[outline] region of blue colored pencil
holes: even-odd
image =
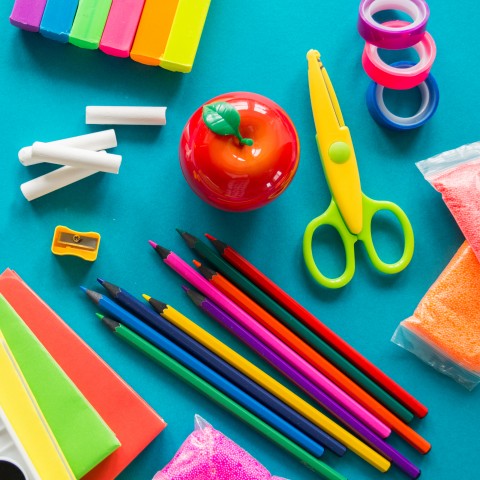
[[[221,375],[307,435],[325,447],[325,441],[331,438],[318,427],[248,377],[193,338],[161,316],[141,301],[122,288],[99,278],[98,282],[103,286],[116,302],[135,316],[172,341]],[[341,445],[335,449],[335,453],[341,455],[346,452]],[[339,443],[332,439],[335,444]]]
[[[120,306],[112,300],[97,292],[81,287],[88,297],[106,313],[141,336],[154,346],[160,349],[185,366],[215,387],[247,409],[303,448],[314,456],[319,457],[323,454],[324,450],[323,446],[313,440],[265,406],[187,352],[154,329]]]

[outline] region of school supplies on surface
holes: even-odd
[[[248,393],[235,385],[225,377],[214,370],[202,359],[198,359],[187,351],[182,344],[175,343],[161,333],[103,295],[82,287],[88,297],[102,310],[141,336],[154,346],[160,349],[236,402],[289,438],[315,457],[321,456],[324,452],[324,448],[275,413],[267,406],[259,402]]]
[[[326,288],[339,288],[345,286],[353,277],[355,270],[355,243],[359,240],[364,244],[367,254],[374,267],[379,271],[386,274],[393,274],[402,271],[409,263],[413,255],[414,247],[414,237],[412,228],[407,216],[399,206],[391,202],[372,200],[362,192],[357,164],[350,134],[344,122],[336,96],[318,51],[310,50],[307,54],[310,96],[317,138],[317,143],[322,163],[332,197],[332,201],[326,211],[307,225],[303,240],[303,252],[307,268],[317,282]],[[346,266],[344,272],[336,278],[329,278],[320,271],[314,259],[312,245],[315,231],[326,225],[333,227],[341,238],[345,251]],[[404,248],[401,258],[392,263],[386,263],[379,256],[374,246],[371,229],[373,216],[380,211],[390,212],[398,219],[404,238]]]
[[[380,125],[398,131],[407,130],[417,128],[427,122],[434,114],[438,105],[439,96],[437,83],[430,73],[436,54],[436,48],[434,40],[426,30],[426,26],[430,13],[427,3],[423,0],[399,0],[392,6],[380,0],[362,0],[360,4],[357,27],[360,34],[366,42],[362,56],[362,64],[366,73],[373,80],[367,91],[367,107],[374,120]],[[392,113],[384,103],[384,89],[406,90],[419,87],[422,99],[418,111],[410,117],[400,117]],[[406,50],[411,47],[419,56],[419,62],[410,62],[407,57],[401,61],[388,64],[379,55],[378,49],[397,50]],[[393,8],[411,18],[411,22],[397,19],[379,23],[375,16]]]
[[[150,107],[128,106],[86,106],[86,124],[135,125],[166,125],[166,107]]]
[[[98,255],[98,250],[100,245],[101,235],[95,232],[80,232],[70,229],[67,227],[59,225],[55,228],[52,242],[51,251],[56,255],[69,255],[76,256],[88,261],[95,261]]]
[[[164,318],[125,290],[102,279],[97,279],[115,301],[124,308],[157,331],[162,334],[210,368],[218,373],[256,400],[269,408],[274,413],[288,422],[323,447],[323,432],[266,390],[209,349],[204,345]],[[165,305],[165,309],[174,310],[173,307]]]
[[[442,196],[443,200],[450,211],[477,258],[480,262],[480,233],[479,229],[480,215],[480,187],[478,180],[480,173],[480,142],[475,142],[442,153],[425,160],[415,163],[425,178]]]
[[[160,471],[155,474],[152,480],[208,480],[212,478],[212,472],[215,472],[215,480],[230,480],[234,478],[238,480],[285,480],[270,474],[257,460],[228,437],[216,430],[199,415],[195,415],[195,429],[182,444],[170,462]]]
[[[187,288],[187,293],[194,302],[198,306],[214,319],[220,323],[252,347],[271,364],[277,368],[281,365],[281,371],[304,391],[314,398],[319,400],[329,412],[340,420],[369,445],[373,447],[383,456],[382,460],[387,459],[397,466],[412,479],[416,479],[420,474],[420,470],[398,451],[368,429],[340,407],[332,406],[329,398],[322,398],[321,392],[313,386],[296,370],[281,359],[272,355],[272,350],[265,346],[258,348],[252,340],[252,336],[247,333],[235,320],[224,312],[220,308],[207,298]],[[376,459],[368,449],[360,448],[355,444],[349,443],[349,448],[381,471],[385,471],[385,465],[375,463]]]
[[[471,391],[480,381],[480,304],[478,300],[478,294],[480,287],[480,264],[471,246],[465,241],[417,306],[412,316],[402,321],[397,328],[392,338],[393,342],[411,352],[432,367],[455,380]]]
[[[115,477],[131,463],[166,426],[162,418],[127,384],[14,272],[7,269],[0,277],[0,291],[63,370],[114,432],[121,445],[83,478],[87,480],[109,480]],[[79,455],[84,447],[80,441],[83,429],[79,429],[78,436],[71,441],[78,443]],[[83,418],[82,410],[78,410],[79,422]]]
[[[144,294],[145,298],[158,314],[194,338],[243,373],[295,410],[306,419],[318,426],[317,436],[322,432],[320,443],[337,455],[341,456],[346,453],[346,448],[339,442],[329,435],[325,433],[322,420],[327,418],[320,412],[245,358],[220,341],[172,307]]]
[[[31,390],[75,477],[82,477],[119,447],[120,443],[113,432],[40,342],[4,297],[0,294],[0,327]]]
[[[413,416],[407,410],[399,408],[396,399],[420,418],[424,417],[428,412],[427,408],[384,373],[380,369],[370,362],[293,298],[231,246],[209,234],[205,234],[219,254],[226,260],[239,272],[256,285],[286,310],[307,326],[330,346],[330,349],[317,347],[319,351],[351,377],[358,382],[396,414],[405,421],[410,421]],[[352,367],[352,365],[376,382],[376,384],[366,383]],[[200,255],[207,259],[212,258],[212,254]],[[387,392],[394,398],[388,398]],[[378,383],[378,389],[374,387]],[[200,251],[195,248],[196,253]]]
[[[344,476],[307,452],[254,415],[191,371],[121,323],[103,316],[102,320],[114,334],[138,349],[147,356],[173,373],[224,408],[240,418],[240,419],[265,436],[313,470],[329,480],[347,480]]]
[[[186,73],[191,72],[210,5],[210,0],[167,0],[160,2],[156,0],[71,0],[65,1],[49,0],[16,0],[10,18],[11,24],[25,30],[40,31],[45,37],[64,43],[68,42],[81,48],[92,49],[100,48],[106,54],[121,57],[130,57],[135,61],[150,65],[159,66],[167,70]]]
[[[52,479],[59,480],[75,480],[74,476],[27,383],[1,331],[0,332],[0,458],[18,467],[22,472],[25,478],[32,480]],[[14,477],[3,476],[0,470],[0,478],[7,480]]]

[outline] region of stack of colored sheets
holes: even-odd
[[[112,480],[165,428],[165,422],[99,357],[31,290],[15,272],[7,269],[0,277],[0,448],[13,452],[8,457],[13,468],[28,472],[28,478],[40,479],[53,478],[57,480],[78,478]],[[6,437],[1,430],[6,430]]]

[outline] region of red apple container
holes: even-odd
[[[275,199],[284,191],[294,177],[298,166],[300,149],[298,136],[292,121],[282,108],[270,99],[254,93],[244,92],[233,92],[216,97],[194,112],[183,129],[179,149],[179,154],[182,171],[189,185],[202,200],[219,209],[238,212],[252,210],[263,206]]]

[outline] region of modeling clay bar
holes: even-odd
[[[444,201],[452,214],[465,237],[480,262],[480,142],[476,142],[443,153],[420,162],[416,164],[428,182],[441,194]]]
[[[253,457],[225,435],[215,429],[202,418],[196,414],[195,419],[195,430],[186,439],[170,462],[154,476],[152,480],[209,480],[213,478],[217,480],[228,480],[234,478],[238,480],[286,480],[272,475]]]
[[[465,241],[442,273],[430,288],[417,307],[413,315],[400,323],[392,338],[393,342],[411,352],[436,369],[454,379],[471,391],[480,380],[480,303],[478,299],[480,288],[480,264],[469,244]]]

